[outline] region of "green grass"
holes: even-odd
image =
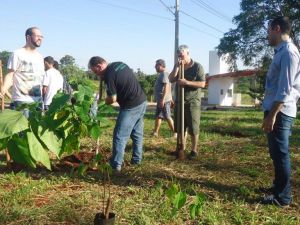
[[[276,224],[281,225],[300,224],[300,166],[300,153],[299,149],[300,131],[300,121],[296,120],[291,141],[292,177],[293,194],[294,204],[288,209],[281,209],[271,206],[261,206],[256,200],[262,195],[257,189],[262,186],[266,187],[272,184],[273,168],[268,154],[266,140],[260,128],[261,124],[262,113],[254,109],[244,109],[246,110],[202,111],[200,142],[199,140],[200,155],[199,159],[178,161],[170,153],[176,149],[176,140],[172,139],[167,123],[163,121],[159,137],[155,139],[150,135],[154,125],[154,111],[148,111],[145,117],[144,156],[142,165],[137,167],[130,166],[131,142],[127,145],[123,171],[121,176],[113,176],[111,190],[113,201],[113,210],[117,215],[117,224],[155,225],[166,224],[178,225],[185,224]],[[83,178],[75,176],[70,170],[65,170],[49,172],[42,168],[15,173],[7,170],[3,156],[0,165],[0,224],[93,224],[93,219],[96,213],[102,209],[101,198],[103,191],[101,176],[95,172],[90,172]],[[180,209],[176,218],[172,217],[170,203],[166,195],[166,190],[173,184],[178,184],[187,195],[187,203]],[[196,193],[204,193],[206,199],[199,217],[193,220],[189,216],[189,206],[195,199]],[[115,114],[112,114],[112,126],[108,129],[104,129],[101,138],[101,150],[109,156]],[[82,140],[82,148],[87,151],[93,150],[96,143],[91,140]],[[188,138],[187,149],[191,146]]]

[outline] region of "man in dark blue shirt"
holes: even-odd
[[[114,62],[109,64],[102,58],[98,56],[93,56],[89,62],[89,68],[106,83],[107,96],[105,100],[106,104],[112,104],[116,102],[119,104],[120,108],[113,135],[113,153],[110,161],[111,167],[117,171],[121,171],[121,167],[123,162],[125,147],[130,136],[133,143],[133,151],[131,163],[134,164],[140,164],[142,157],[143,133],[143,129],[144,125],[143,121],[143,117],[146,110],[146,97],[141,87],[132,70],[125,64],[121,62]]]

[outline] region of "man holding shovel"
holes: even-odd
[[[191,136],[192,148],[188,158],[194,158],[198,155],[198,150],[197,148],[199,135],[200,125],[201,99],[201,88],[205,88],[205,76],[203,68],[200,64],[191,59],[188,46],[184,45],[179,46],[177,51],[178,57],[178,63],[175,64],[173,69],[169,76],[170,83],[176,82],[176,85],[183,86],[184,88],[184,131],[188,131]],[[178,134],[177,127],[177,123],[181,123],[177,119],[177,114],[179,107],[179,99],[176,98],[175,103],[174,117],[175,119],[174,126],[175,130]],[[179,66],[183,64],[184,68],[184,79],[178,79],[179,70]]]

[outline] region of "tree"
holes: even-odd
[[[269,47],[267,37],[268,21],[279,16],[288,16],[293,22],[291,37],[296,46],[300,49],[300,0],[242,0],[240,5],[241,9],[241,13],[233,18],[233,22],[237,25],[237,29],[231,29],[229,32],[225,33],[217,48],[219,55],[228,54],[227,61],[231,66],[231,68],[236,68],[236,61],[239,57],[246,66],[253,66],[259,70],[258,75],[255,79],[255,85],[249,89],[249,95],[256,98],[263,99],[265,77],[264,77],[271,61],[273,54],[273,49]]]
[[[90,87],[91,88],[96,91],[98,91],[98,87],[99,86],[95,87],[94,83],[90,80],[88,76],[88,72],[80,68],[76,65],[64,65],[66,66],[61,66],[61,68],[60,70],[63,75],[71,86],[73,90],[78,90],[79,85],[86,86]]]
[[[137,70],[137,72],[134,72],[139,82],[147,97],[150,101],[152,100],[152,96],[154,92],[153,91],[155,83],[157,76],[153,75],[148,75],[141,71],[139,67]]]
[[[237,25],[237,28],[231,30],[225,34],[217,48],[220,55],[226,54],[230,55],[227,59],[230,64],[234,65],[237,59],[241,58],[244,64],[248,66],[254,66],[259,68],[262,64],[261,63],[265,57],[271,58],[273,52],[269,46],[268,48],[267,33],[268,21],[278,16],[288,16],[293,22],[293,30],[291,37],[296,46],[300,49],[300,0],[242,0],[240,6],[242,12],[233,18],[233,22]]]
[[[0,53],[0,59],[2,62],[2,70],[4,75],[8,74],[7,73],[7,64],[9,57],[11,54],[12,53],[7,51],[3,51],[1,52]]]
[[[75,64],[75,58],[73,56],[69,55],[66,55],[60,59],[60,63],[62,67],[67,66],[74,66]]]

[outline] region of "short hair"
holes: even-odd
[[[89,60],[88,67],[89,68],[91,68],[97,66],[98,64],[102,64],[102,63],[106,62],[106,60],[98,56],[94,56]]]
[[[288,17],[284,16],[279,17],[275,18],[269,22],[269,24],[272,30],[278,25],[279,26],[280,26],[281,31],[283,34],[287,34],[290,35],[292,27],[292,24]]]
[[[156,64],[163,66],[165,69],[166,65],[166,64],[164,60],[162,59],[158,59],[157,61],[156,59]]]
[[[57,70],[59,70],[59,65],[58,61],[54,60],[54,62],[53,67]]]
[[[188,55],[189,53],[189,47],[186,45],[180,45],[177,50],[177,54],[178,53],[184,50],[187,51]]]
[[[50,64],[50,65],[54,65],[55,60],[54,59],[52,56],[48,56],[44,58],[44,62],[46,62]]]
[[[33,30],[38,29],[39,31],[39,28],[35,27],[31,27],[27,29],[25,33],[25,38],[27,35],[32,36],[33,34]]]

